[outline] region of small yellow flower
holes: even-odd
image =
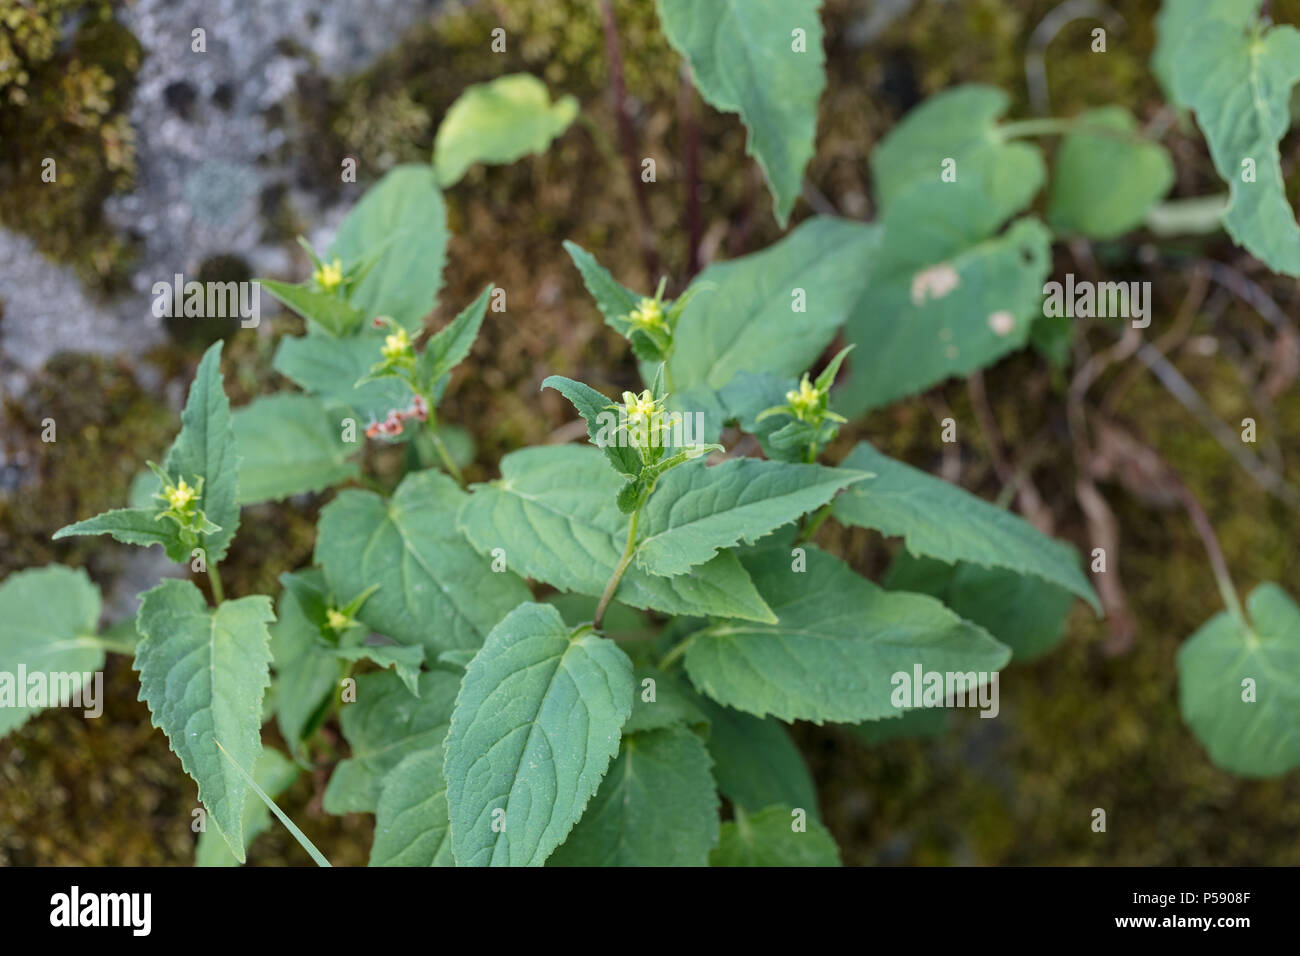
[[[322,290],[329,292],[337,288],[343,282],[343,272],[341,260],[336,257],[331,263],[322,263],[313,273],[313,279]]]
[[[639,396],[630,392],[623,392],[623,402],[629,424],[636,424],[649,420],[657,411],[657,404],[649,390],[644,390]]]
[[[661,303],[656,299],[642,298],[636,307],[628,315],[628,321],[635,326],[645,328],[666,329],[666,324]]]
[[[385,360],[394,361],[404,357],[410,350],[411,346],[405,329],[399,326],[395,332],[386,336],[384,345],[382,349],[382,354]]]
[[[795,416],[801,420],[805,420],[807,416],[815,411],[822,397],[821,391],[812,384],[806,373],[802,379],[798,390],[787,391],[786,398]]]
[[[352,619],[337,609],[331,608],[327,612],[327,623],[330,628],[336,631],[342,631],[348,628],[352,623]]]
[[[197,490],[188,485],[182,477],[175,487],[166,489],[165,493],[166,499],[173,510],[184,511],[197,499]]]

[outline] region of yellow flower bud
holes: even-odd
[[[342,631],[349,627],[352,623],[352,619],[337,609],[331,608],[327,612],[327,623],[330,628],[336,631]]]
[[[645,390],[638,396],[630,392],[624,392],[623,396],[626,413],[629,423],[638,423],[649,419],[657,410],[657,404],[649,390]]]
[[[665,329],[666,325],[661,303],[657,299],[642,298],[637,305],[628,315],[628,320],[631,324],[643,328]]]
[[[174,510],[181,511],[185,510],[197,497],[196,490],[185,482],[182,477],[174,488],[167,489],[165,493],[167,501]]]
[[[382,354],[385,359],[391,361],[399,359],[406,355],[410,350],[410,342],[404,328],[398,327],[395,332],[386,336],[384,345],[382,349]]]
[[[325,291],[334,291],[343,281],[343,272],[341,260],[337,257],[330,263],[322,263],[313,273],[313,279],[319,287]]]
[[[801,380],[799,389],[788,391],[786,397],[791,409],[796,417],[802,420],[815,411],[822,397],[821,391],[812,385],[806,373]]]

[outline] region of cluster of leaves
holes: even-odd
[[[342,706],[342,728],[353,752],[334,771],[323,801],[330,812],[376,812],[375,863],[498,864],[837,862],[834,844],[820,826],[810,780],[780,722],[901,720],[902,711],[891,702],[891,675],[922,663],[928,670],[991,673],[1005,665],[1022,639],[1015,621],[999,621],[997,635],[921,591],[881,589],[808,542],[796,540],[795,521],[815,511],[903,538],[909,551],[953,572],[968,567],[1027,579],[1023,604],[1039,592],[1063,614],[1059,593],[1094,597],[1070,548],[1045,539],[1022,520],[861,445],[838,469],[799,461],[735,458],[709,466],[700,453],[719,446],[654,443],[627,424],[629,410],[661,418],[668,356],[645,392],[613,404],[580,382],[551,378],[591,426],[592,445],[526,448],[503,459],[501,480],[464,491],[438,470],[411,471],[390,497],[345,489],[322,511],[314,567],[285,575],[276,614],[263,594],[208,604],[194,583],[170,579],[142,596],[135,658],[145,701],[188,772],[235,859],[266,818],[249,812],[250,779],[272,794],[294,778],[293,764],[261,749],[260,726],[274,662],[273,712],[296,754],[338,703],[338,682],[361,657],[386,669],[356,677],[356,702]],[[202,553],[211,572],[236,531],[243,470],[236,428],[219,379],[220,343],[201,362],[154,505],[111,512],[61,530],[59,534],[107,533],[131,544],[162,544],[177,561]],[[98,598],[80,573],[55,568],[17,574],[0,593],[0,601],[36,605],[29,590],[76,577],[87,605],[34,629],[20,614],[0,641],[7,659],[35,661],[38,654],[102,655],[104,644],[92,635]],[[792,419],[824,405],[833,370],[786,406],[766,410]],[[633,607],[671,616],[657,635]],[[559,590],[546,602],[535,601],[525,577]],[[735,820],[720,826],[719,792],[735,804]],[[604,435],[598,417],[612,408],[624,424]]]
[[[1055,362],[1065,361],[1070,332],[1066,319],[1043,315],[1041,292],[1051,267],[1052,236],[1111,239],[1140,226],[1173,185],[1173,165],[1165,149],[1141,132],[1134,117],[1121,106],[1100,106],[1073,118],[1002,122],[1008,99],[1002,91],[972,84],[931,97],[894,128],[871,156],[879,220],[862,230],[853,254],[861,288],[847,297],[847,316],[835,300],[821,335],[802,327],[793,334],[819,352],[839,325],[855,351],[838,403],[850,415],[908,396],[951,376],[968,374],[1031,342]],[[1216,169],[1230,189],[1219,216],[1231,239],[1277,273],[1300,276],[1300,226],[1287,198],[1278,143],[1293,124],[1292,92],[1300,76],[1300,34],[1294,26],[1270,24],[1259,0],[1162,0],[1152,67],[1173,106],[1190,110],[1206,139]],[[688,60],[701,94],[718,109],[739,113],[750,133],[749,148],[769,177],[778,219],[784,224],[800,191],[801,170],[813,153],[816,105],[824,85],[817,0],[755,2],[742,8],[659,0],[660,17],[671,44]],[[1300,609],[1273,584],[1262,584],[1242,610],[1230,594],[1227,609],[1189,639],[1179,662],[1183,714],[1216,763],[1241,774],[1274,776],[1300,765],[1300,743],[1290,731],[1300,713],[1299,699],[1288,688],[1300,674],[1294,624]],[[1046,224],[1027,212],[1048,176],[1042,152],[1022,137],[1061,132],[1047,197]],[[709,383],[716,389],[732,376],[725,371]],[[808,222],[776,246],[794,242]],[[685,325],[706,320],[686,312]]]
[[[260,399],[232,413],[221,385],[218,343],[200,362],[174,446],[127,507],[63,528],[57,535],[105,533],[130,544],[157,545],[211,578],[213,606],[193,582],[169,579],[142,596],[134,654],[144,699],[192,778],[229,855],[205,837],[201,861],[242,860],[248,840],[269,821],[249,790],[270,801],[310,758],[306,743],[338,707],[351,754],[335,768],[323,800],[327,811],[376,813],[375,863],[837,863],[837,850],[820,824],[810,778],[781,723],[796,720],[855,722],[902,719],[889,678],[920,663],[930,670],[995,673],[1022,639],[1007,620],[997,636],[921,591],[883,590],[805,540],[826,517],[885,530],[943,567],[1028,572],[1044,595],[1073,592],[1095,601],[1071,549],[1045,539],[1021,520],[863,446],[838,469],[813,463],[841,420],[828,405],[841,356],[813,380],[805,371],[817,350],[764,347],[789,333],[783,281],[797,279],[845,304],[855,289],[836,276],[862,227],[827,219],[808,224],[785,246],[726,264],[674,301],[633,294],[579,247],[568,247],[601,310],[645,363],[647,388],[616,403],[576,380],[548,378],[588,422],[591,445],[526,448],[503,459],[500,480],[467,491],[442,470],[411,470],[391,495],[344,489],[321,512],[313,567],[284,574],[282,595],[223,598],[217,569],[238,527],[240,505],[327,487],[359,474],[344,434],[349,420],[423,402],[420,431],[438,435],[436,405],[450,370],[467,354],[483,320],[490,290],[417,350],[413,342],[436,293],[443,241],[441,196],[432,166],[394,170],[364,196],[307,283],[266,285],[308,320],[307,335],[282,341],[274,363],[304,390]],[[49,568],[14,576],[0,600],[32,604],[30,590],[76,577],[87,605],[37,629],[19,614],[0,641],[7,659],[34,661],[58,647],[70,669],[116,645],[93,632],[98,596],[78,573]],[[705,463],[727,421],[750,425],[770,456]],[[264,751],[259,727],[272,711],[293,755]],[[685,414],[707,408],[690,441],[679,440]],[[379,667],[355,677],[355,702],[339,703],[361,659]],[[721,825],[719,793],[732,801],[735,819]],[[899,484],[912,510],[884,505]],[[692,321],[697,292],[717,306]],[[556,589],[539,603],[528,581]],[[933,531],[950,525],[972,529],[968,537]]]
[[[334,768],[322,802],[330,813],[375,813],[374,865],[835,865],[839,853],[818,818],[814,785],[783,725],[796,720],[843,723],[870,740],[927,726],[928,712],[894,697],[896,673],[960,673],[985,682],[1014,659],[1031,659],[1057,643],[1074,597],[1100,608],[1075,552],[1008,512],[861,443],[835,468],[817,463],[844,416],[987,364],[1029,340],[1052,233],[1025,211],[1046,178],[1041,153],[1017,139],[1028,127],[999,123],[1006,97],[994,89],[964,87],[933,99],[900,124],[872,158],[882,218],[870,225],[817,215],[765,250],[709,267],[675,300],[632,292],[581,247],[565,244],[598,309],[640,361],[644,389],[616,401],[572,378],[546,378],[588,424],[588,443],[519,449],[501,460],[501,479],[465,489],[436,409],[451,370],[471,351],[493,290],[416,348],[439,290],[447,234],[442,194],[475,161],[504,162],[545,146],[574,116],[530,77],[507,77],[466,92],[439,129],[432,164],[397,167],[365,194],[306,283],[263,283],[308,322],[307,334],[282,340],[273,364],[301,389],[230,411],[214,345],[200,362],[174,445],[125,508],[76,523],[56,534],[108,534],[131,545],[154,546],[209,577],[212,605],[192,581],[169,579],[143,595],[132,649],[143,698],[191,777],[224,845],[204,836],[201,862],[240,862],[278,794],[310,763],[313,736],[336,711],[351,754]],[[712,103],[742,114],[785,221],[812,146],[811,109],[823,84],[816,0],[723,7],[659,0],[664,29]],[[1181,656],[1185,713],[1216,759],[1252,773],[1293,767],[1297,607],[1267,584],[1241,609],[1209,622]],[[358,478],[356,425],[381,440],[429,439],[442,469],[414,464],[391,494],[347,487],[322,509],[312,566],[284,574],[280,596],[223,597],[218,569],[239,526],[241,505],[323,489]],[[1168,158],[1112,107],[1070,124],[1057,159],[1047,218],[1059,232],[1103,236],[1130,229],[1169,186]],[[84,574],[54,567],[18,573],[0,586],[0,661],[48,670],[93,671],[124,639],[95,633],[100,601]],[[904,544],[881,587],[811,541],[825,520],[875,530]],[[1267,707],[1230,710],[1222,692],[1244,669],[1258,669]],[[755,437],[764,457],[739,457],[719,443],[728,424]],[[261,725],[273,714],[291,755],[262,748]],[[814,365],[843,326],[851,344],[814,376]],[[30,710],[0,710],[0,731],[23,721]],[[1081,202],[1103,180],[1117,202]],[[848,358],[849,383],[831,391]]]

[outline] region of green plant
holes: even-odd
[[[442,195],[474,161],[507,162],[544,147],[575,115],[530,78],[507,77],[465,94],[437,134],[434,162],[394,168],[362,197],[306,283],[261,283],[307,321],[307,334],[281,340],[273,364],[301,391],[262,397],[232,412],[221,384],[219,342],[201,359],[172,450],[136,483],[132,504],[59,530],[153,546],[207,579],[211,602],[192,581],[168,580],[144,594],[133,635],[95,635],[99,596],[84,574],[57,567],[20,572],[0,587],[0,662],[77,673],[98,669],[106,652],[133,653],[144,699],[190,775],[224,847],[204,835],[202,862],[240,861],[277,795],[323,750],[320,731],[336,714],[351,754],[334,765],[322,804],[328,812],[376,814],[375,865],[835,865],[839,853],[819,818],[814,785],[783,725],[798,720],[847,724],[865,736],[929,731],[930,716],[954,691],[995,710],[998,672],[1055,645],[1075,596],[1102,609],[1074,550],[1008,511],[859,443],[834,466],[819,463],[850,415],[979,369],[1033,340],[1049,353],[1055,329],[1041,313],[1053,232],[1026,210],[1047,177],[1043,155],[1022,137],[1062,132],[1046,218],[1060,235],[1115,236],[1142,222],[1171,185],[1168,156],[1115,107],[1081,117],[998,123],[1007,99],[996,89],[965,87],[934,98],[898,126],[872,156],[881,216],[872,224],[814,215],[769,248],[708,267],[674,298],[630,290],[578,244],[564,244],[598,309],[640,363],[641,389],[614,399],[570,377],[546,377],[586,423],[587,443],[524,448],[502,458],[499,480],[464,486],[465,435],[438,417],[444,391],[502,290],[490,286],[439,332],[424,338],[423,323],[440,292],[447,231]],[[723,17],[706,5],[660,0],[663,27],[712,104],[742,114],[784,225],[797,198],[814,131],[807,118],[822,86],[818,3],[755,3]],[[1227,612],[1190,641],[1181,661],[1188,720],[1221,762],[1254,733],[1249,772],[1280,772],[1293,764],[1288,693],[1272,677],[1295,669],[1296,606],[1270,585],[1251,595],[1249,622],[1226,583]],[[283,574],[281,594],[225,598],[219,567],[240,524],[240,507],[347,484],[321,511],[312,566]],[[814,541],[828,520],[903,540],[882,588]],[[1244,652],[1268,675],[1265,732],[1249,716],[1221,720],[1223,683],[1236,679]],[[405,473],[391,490],[353,460],[366,440],[406,446]],[[1265,256],[1277,236],[1258,238],[1228,212],[1231,235]],[[261,745],[261,725],[272,713],[293,759]],[[1098,205],[1086,198],[1101,180],[1121,199]],[[0,731],[34,711],[0,709]],[[850,344],[821,362],[842,328]],[[753,62],[774,66],[756,83]]]

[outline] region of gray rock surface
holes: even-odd
[[[137,355],[164,337],[160,320],[152,315],[152,286],[177,274],[196,279],[200,264],[212,255],[235,253],[258,274],[284,275],[293,261],[287,243],[267,240],[259,198],[268,187],[283,186],[296,215],[312,226],[312,240],[324,244],[345,210],[296,186],[284,161],[275,159],[289,132],[268,119],[268,111],[293,95],[299,76],[311,71],[338,77],[362,69],[395,43],[408,27],[435,14],[441,0],[142,0],[134,0],[120,15],[145,49],[129,117],[136,134],[138,171],[135,189],[106,203],[106,214],[115,228],[141,236],[143,251],[127,292],[107,303],[87,294],[72,271],[45,261],[25,237],[0,229],[0,299],[4,304],[0,349],[7,372],[0,380],[5,390],[21,388],[24,372],[37,368],[60,349]],[[192,30],[203,28],[207,52],[194,52]]]
[[[141,236],[141,256],[126,292],[109,302],[87,293],[74,271],[45,260],[27,237],[0,228],[0,391],[21,394],[29,376],[57,352],[66,350],[137,356],[163,339],[166,333],[152,310],[154,282],[171,280],[175,272],[196,279],[200,264],[212,255],[235,253],[258,275],[285,275],[293,262],[288,242],[265,240],[260,197],[268,187],[284,186],[296,216],[310,225],[312,242],[324,246],[347,208],[345,203],[326,200],[294,186],[289,166],[275,158],[290,132],[268,120],[268,110],[292,96],[299,76],[311,70],[333,77],[356,72],[393,45],[410,25],[435,13],[440,0],[133,0],[120,15],[145,49],[129,116],[136,135],[138,173],[134,190],[106,202],[105,213],[115,228]],[[106,615],[111,621],[134,614],[139,592],[162,576],[183,573],[155,549],[127,549],[121,573],[107,596]],[[21,463],[8,461],[0,443],[0,471],[11,472],[8,484],[23,480]],[[192,51],[192,30],[205,29],[206,53]],[[155,376],[142,366],[140,380],[147,385]],[[166,396],[178,409],[183,394]],[[275,307],[263,296],[263,314]]]

